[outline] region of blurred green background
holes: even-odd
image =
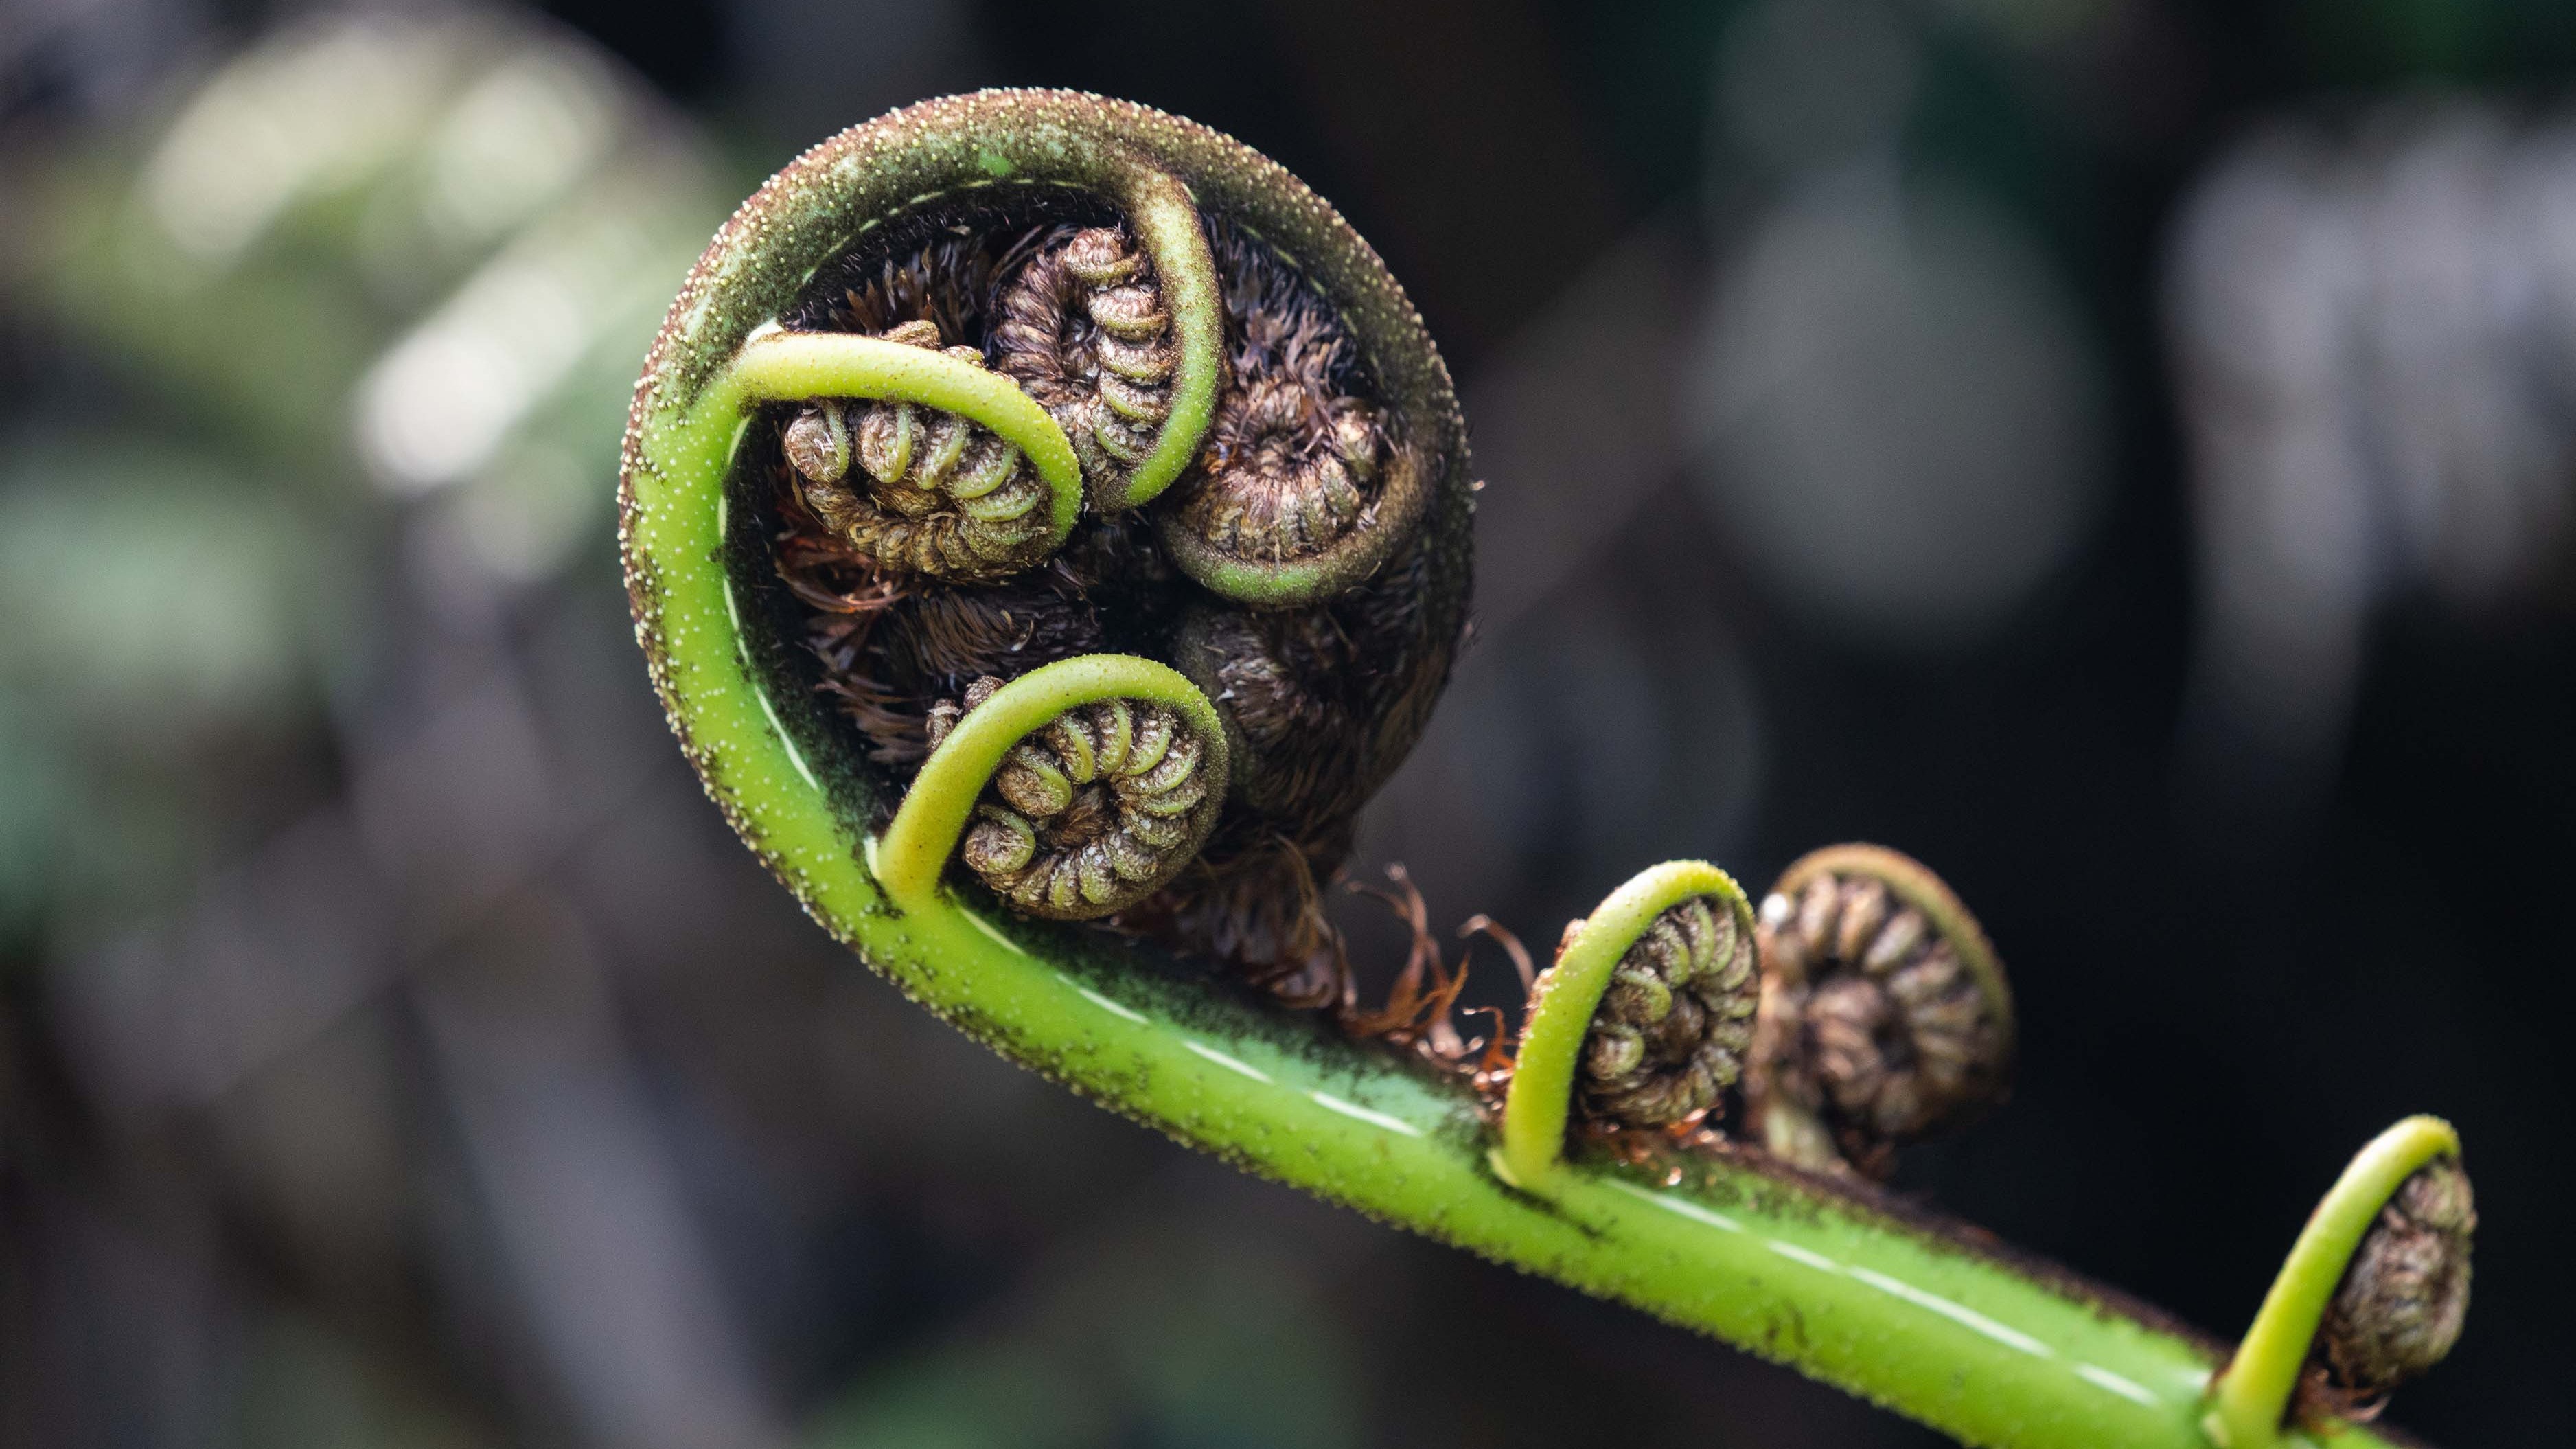
[[[2312,1198],[2370,1131],[2419,1108],[2460,1122],[2484,1207],[2477,1309],[2457,1359],[2400,1397],[2394,1418],[2444,1442],[2538,1442],[2555,1413],[2566,1334],[2570,951],[2559,921],[2576,860],[2576,620],[2568,585],[2576,444],[2576,10],[2532,0],[1805,0],[1066,6],[960,0],[359,8],[194,0],[7,0],[0,8],[0,1442],[33,1446],[783,1446],[1912,1445],[1935,1437],[1732,1352],[1238,1177],[970,1049],[836,951],[728,837],[664,732],[631,642],[613,549],[613,466],[630,381],[677,280],[731,204],[798,149],[895,104],[981,84],[1079,85],[1186,113],[1269,151],[1342,207],[1415,294],[1462,383],[1482,476],[1477,636],[1428,739],[1369,817],[1355,873],[1404,860],[1444,925],[1483,910],[1536,942],[1650,860],[1704,854],[1755,883],[1813,844],[1874,837],[1926,858],[1978,908],[2017,974],[2028,1041],[2017,1101],[1978,1133],[1910,1158],[1898,1187],[2227,1333],[2242,1325]],[[1373,982],[1403,958],[1392,923],[1363,901],[1344,920]]]

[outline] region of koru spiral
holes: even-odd
[[[1760,906],[1762,1003],[1747,1086],[1753,1112],[1774,1151],[1813,1166],[1847,1164],[1883,1177],[1901,1143],[1965,1122],[2001,1097],[2008,1081],[2014,1043],[2011,997],[2000,965],[1972,915],[1932,872],[1897,851],[1851,844],[1815,852],[1790,866]]]
[[[1039,703],[958,819],[948,876],[1016,914],[1101,919],[1233,963],[1254,981],[1306,980],[1334,946],[1314,889],[1348,854],[1356,812],[1418,739],[1466,624],[1471,479],[1464,431],[1446,369],[1398,284],[1334,211],[1274,163],[1211,130],[1139,106],[1061,91],[993,91],[913,105],[841,134],[787,168],[743,208],[694,274],[638,390],[637,420],[726,404],[745,417],[726,466],[727,546],[740,556],[728,606],[788,643],[751,659],[773,700],[828,700],[825,727],[806,742],[850,811],[888,830],[966,719],[1035,671],[1084,657],[1159,662],[1179,671],[1144,694]],[[1180,691],[1196,691],[1214,724],[1202,732]]]

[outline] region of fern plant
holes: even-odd
[[[2016,1028],[2002,965],[1968,910],[1925,867],[1871,846],[1819,851],[1756,903],[1716,866],[1682,861],[1648,869],[1568,930],[1516,1046],[1475,1056],[1447,1021],[1457,982],[1418,957],[1386,1009],[1362,1010],[1316,886],[1345,862],[1357,811],[1420,735],[1466,622],[1473,472],[1448,372],[1397,283],[1327,203],[1239,142],[1145,108],[1074,93],[1003,91],[927,102],[842,133],[785,168],[720,231],[674,304],[638,387],[625,445],[621,536],[639,640],[680,741],[727,819],[818,922],[918,1002],[1011,1059],[1196,1147],[1367,1214],[1725,1339],[1976,1444],[2261,1447],[2328,1431],[2352,1445],[2392,1442],[2355,1423],[2457,1337],[2474,1213],[2449,1127],[2412,1118],[2364,1149],[2304,1232],[2244,1344],[2232,1350],[2121,1296],[1886,1197],[1873,1184],[1903,1142],[1969,1118],[2001,1090]]]

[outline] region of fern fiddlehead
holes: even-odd
[[[2306,1223],[2235,1355],[2216,1379],[2202,1428],[2219,1449],[2267,1449],[2287,1441],[2294,1428],[2375,1417],[2390,1390],[2444,1358],[2459,1336],[2467,1305],[2470,1239],[2477,1219],[2456,1132],[2446,1121],[2419,1116],[2396,1123],[2358,1153]]]
[[[1057,662],[1008,683],[983,678],[957,703],[933,707],[930,756],[884,835],[873,869],[890,896],[899,902],[934,902],[937,877],[953,857],[1025,914],[1066,921],[1109,916],[1168,882],[1194,857],[1222,809],[1228,754],[1224,734],[1207,699],[1169,667],[1126,656],[1096,655]]]
[[[2013,1054],[2013,1005],[2004,971],[1981,927],[1949,888],[1919,863],[1884,847],[1845,844],[1813,852],[1789,866],[1760,907],[1760,941],[1765,970],[1762,1011],[1748,1093],[1748,1117],[1772,1153],[1812,1168],[1846,1168],[1883,1179],[1901,1142],[1965,1122],[2001,1097]]]
[[[825,398],[805,403],[783,432],[782,447],[807,508],[852,549],[885,571],[967,580],[1008,576],[1039,563],[1064,536],[1049,524],[1048,491],[1019,448],[966,416],[896,398],[870,400]],[[974,348],[941,349],[936,324],[917,319],[886,331],[883,340],[942,352],[970,366],[984,365]]]
[[[1404,757],[1443,681],[1465,614],[1469,472],[1461,424],[1437,353],[1369,249],[1319,199],[1241,145],[1135,106],[1057,92],[991,92],[896,111],[797,160],[720,232],[676,302],[640,383],[627,439],[620,523],[640,641],[672,721],[710,793],[750,845],[826,927],[917,1000],[1017,1061],[1254,1171],[1743,1345],[1976,1443],[2245,1448],[2275,1436],[2335,1282],[2302,1268],[2291,1308],[2262,1323],[2223,1377],[2224,1348],[2118,1296],[1883,1198],[1838,1163],[1986,1099],[2010,1016],[1935,898],[1835,876],[1835,931],[1797,950],[1713,866],[1660,866],[1614,896],[1567,939],[1510,1068],[1500,1112],[1467,1076],[1283,1008],[1267,987],[1332,973],[1312,886],[1348,851],[1357,807]],[[1024,461],[1038,530],[981,549],[854,529],[829,484],[893,517],[976,500],[1006,444]],[[1732,1093],[1789,1105],[1813,1127],[1771,1151],[1724,1132]],[[2362,1236],[2295,1258],[2340,1268]],[[965,435],[944,472],[918,451]],[[2448,1232],[2429,1203],[2407,1231]]]

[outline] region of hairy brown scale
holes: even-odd
[[[805,404],[781,435],[785,457],[800,479],[804,502],[818,520],[855,551],[889,570],[957,580],[997,579],[1041,563],[1048,547],[1048,489],[1017,447],[958,414],[905,401],[825,398]],[[936,324],[918,320],[898,324],[882,335],[889,341],[935,350],[941,342]],[[983,353],[969,345],[944,350],[981,368]]]
[[[1207,795],[1208,783],[1199,770],[1206,747],[1170,708],[1150,702],[1116,699],[1070,709],[1014,746],[986,789],[960,847],[960,859],[998,893],[1031,914],[1072,919],[1093,917],[1144,898],[1190,842],[1189,817]],[[1004,681],[988,676],[973,683],[960,701],[937,704],[928,715],[928,743],[934,751],[961,719],[988,700]]]
[[[792,530],[780,548],[779,572],[808,611],[807,643],[823,666],[819,689],[836,698],[869,744],[869,757],[878,764],[909,768],[928,754],[927,713],[938,700],[958,698],[977,677],[1015,675],[1034,667],[1108,648],[1101,611],[1056,569],[1002,583],[968,589],[904,588],[879,574],[871,562],[829,539]]]
[[[1230,811],[1216,833],[1174,885],[1129,916],[1135,925],[1195,952],[1235,964],[1247,979],[1293,1007],[1330,1007],[1349,1000],[1354,983],[1341,934],[1326,917],[1324,885],[1351,850],[1351,833],[1346,823],[1331,832],[1298,838],[1277,830],[1265,833],[1258,818]]]
[[[1038,251],[999,294],[993,341],[997,369],[1017,380],[1063,427],[1088,478],[1102,483],[1120,478],[1152,449],[1170,409],[1170,380],[1176,360],[1169,318],[1149,263],[1122,227],[1083,228]]]
[[[1362,668],[1352,640],[1327,608],[1276,613],[1233,610],[1212,613],[1193,631],[1213,665],[1214,698],[1238,730],[1258,768],[1246,770],[1242,798],[1246,807],[1283,820],[1326,820],[1356,806],[1353,770],[1360,758],[1353,749],[1318,749],[1319,741],[1352,741],[1364,728],[1364,701],[1341,688]]]
[[[2317,1347],[2331,1370],[2331,1385],[2343,1400],[2335,1407],[2346,1416],[2368,1417],[2389,1391],[2446,1358],[2461,1333],[2469,1301],[2472,1239],[2478,1221],[2471,1182],[2457,1158],[2442,1158],[2419,1169],[2402,1184],[2362,1242],[2327,1308]]]
[[[1379,409],[1361,394],[1368,389],[1354,349],[1339,320],[1284,257],[1237,229],[1211,224],[1212,246],[1226,283],[1229,359],[1236,383],[1221,402],[1191,473],[1179,484],[1180,517],[1191,532],[1224,553],[1251,561],[1295,561],[1332,545],[1361,523],[1375,496],[1389,443]]]
[[[1226,816],[1171,902],[1168,934],[1225,959],[1240,961],[1292,1001],[1321,1005],[1340,1000],[1343,972],[1339,941],[1322,923],[1319,887],[1350,854],[1357,815],[1417,739],[1446,677],[1451,652],[1424,639],[1419,617],[1429,562],[1418,550],[1403,554],[1368,580],[1328,603],[1281,611],[1204,604],[1189,611],[1174,662],[1197,682],[1233,727],[1236,767]]]
[[[2008,1035],[1972,973],[1923,910],[1898,898],[1883,882],[1865,877],[1824,873],[1809,881],[1795,896],[1773,893],[1763,901],[1758,923],[1767,997],[1754,1050],[1771,1089],[1831,1121],[1855,1166],[1883,1175],[1894,1144],[1946,1125],[1999,1096],[2009,1055]]]
[[[1632,1127],[1657,1128],[1690,1121],[1708,1112],[1740,1075],[1752,1040],[1759,994],[1754,952],[1725,901],[1696,896],[1664,910],[1619,960],[1584,1043],[1579,1087],[1582,1109],[1590,1117]]]

